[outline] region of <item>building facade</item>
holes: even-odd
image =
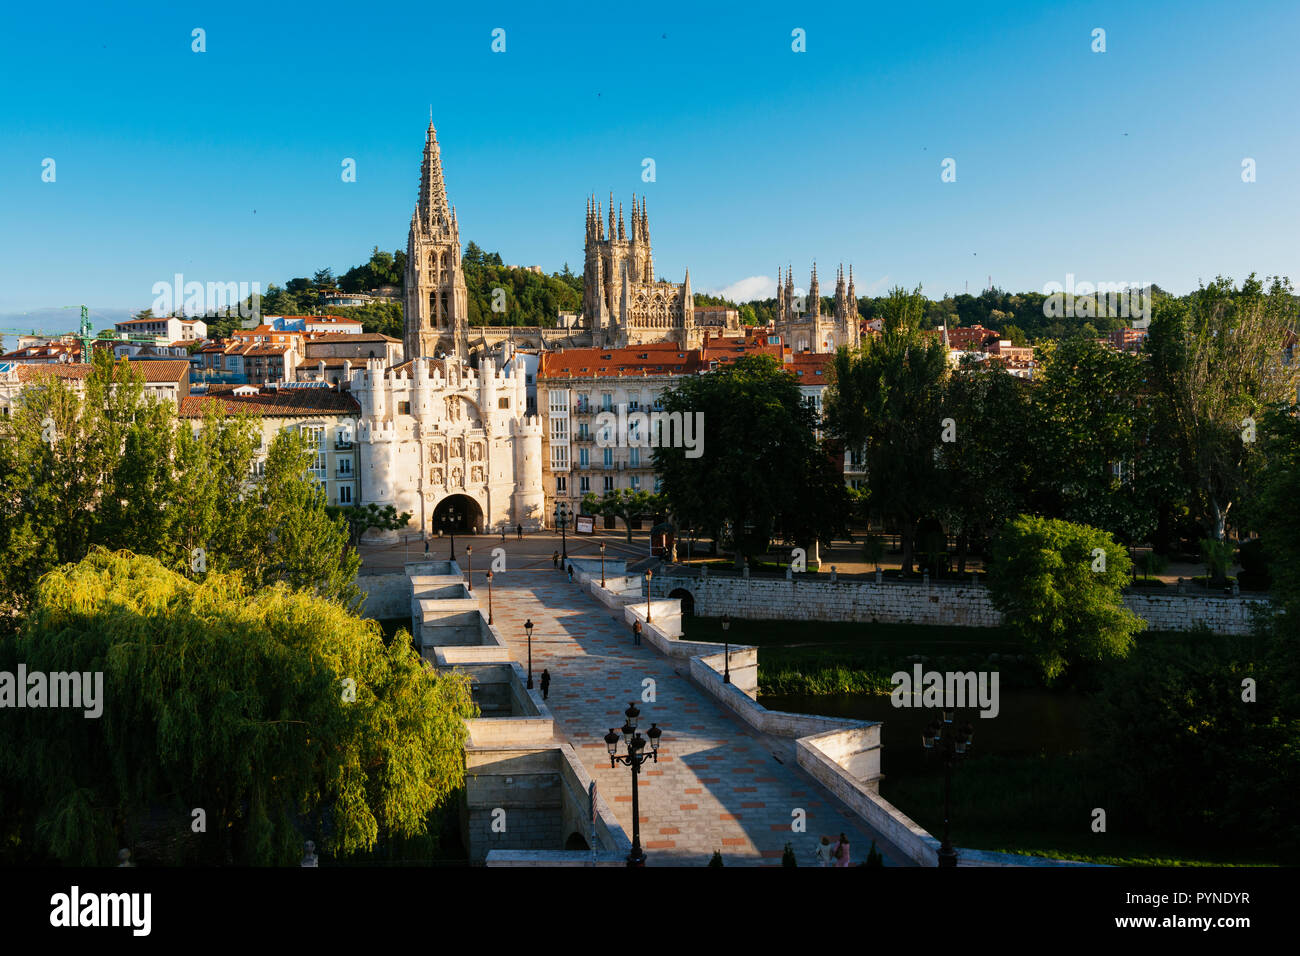
[[[210,405],[223,414],[250,414],[260,430],[260,444],[254,456],[250,478],[255,481],[263,475],[266,458],[272,442],[281,430],[296,430],[304,433],[316,448],[308,472],[325,489],[329,505],[348,506],[359,504],[361,500],[360,477],[361,473],[355,434],[360,407],[349,395],[328,388],[260,387],[249,385],[214,385],[207,391],[186,396],[180,403],[178,418],[197,429]]]
[[[369,359],[351,374],[350,389],[360,408],[356,437],[359,446],[363,501],[412,513],[411,527],[435,533],[446,530],[502,530],[521,525],[528,530],[545,526],[542,480],[542,421],[526,414],[526,386],[522,376],[498,371],[488,357],[475,370],[452,355],[440,360],[425,356],[389,369],[379,359]]]

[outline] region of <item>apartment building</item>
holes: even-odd
[[[252,478],[259,478],[264,472],[265,460],[272,442],[280,431],[291,429],[307,434],[317,449],[309,470],[314,479],[326,489],[328,504],[344,506],[359,504],[361,499],[361,474],[356,429],[360,406],[349,394],[327,387],[289,385],[280,387],[224,384],[210,386],[206,391],[189,395],[180,402],[179,418],[197,429],[209,407],[226,414],[249,413],[260,426],[261,440],[252,468]]]

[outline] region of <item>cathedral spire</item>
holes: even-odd
[[[613,194],[611,190],[610,197],[610,204],[608,212],[609,228],[609,237],[612,241],[616,236],[616,232],[614,216],[614,203]]]
[[[622,240],[626,238],[624,227],[624,223],[623,208],[621,202],[619,203],[618,218],[618,239]]]
[[[451,219],[441,165],[439,145],[435,128],[431,118],[426,134],[426,142],[421,170],[421,180],[419,203],[420,218],[429,225],[445,224]]]

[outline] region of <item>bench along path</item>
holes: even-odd
[[[902,863],[899,854],[796,765],[793,742],[756,733],[695,685],[668,660],[647,645],[633,646],[630,630],[547,561],[544,568],[513,570],[493,576],[494,623],[509,642],[513,656],[527,668],[526,619],[534,621],[532,652],[535,688],[545,667],[551,675],[549,705],[560,733],[573,745],[627,833],[632,836],[631,771],[624,765],[611,770],[603,737],[610,728],[621,728],[628,703],[634,700],[641,712],[637,727],[643,734],[654,721],[663,732],[658,763],[645,763],[640,776],[641,839],[650,865],[703,865],[719,849],[726,865],[779,864],[785,843],[792,843],[801,867],[815,866],[814,849],[823,833],[834,843],[842,831],[850,840],[852,864],[863,861],[873,838],[889,866]],[[806,812],[806,832],[792,832],[795,808]],[[475,573],[475,592],[486,611],[486,583]],[[645,679],[654,680],[655,701],[642,701]]]

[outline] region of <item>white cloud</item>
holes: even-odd
[[[776,279],[766,276],[752,276],[737,281],[719,290],[709,292],[738,303],[743,303],[759,299],[765,299],[774,297],[776,293]]]
[[[860,287],[854,290],[860,296],[877,297],[885,292],[890,281],[890,277],[885,275],[868,284],[864,287]]]

